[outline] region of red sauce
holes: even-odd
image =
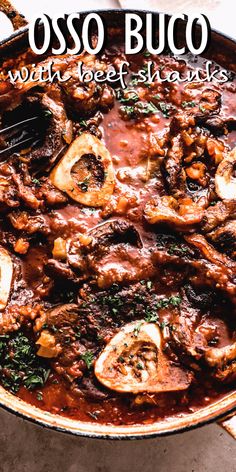
[[[102,118],[95,127],[111,156],[116,179],[113,195],[104,208],[94,208],[84,207],[70,199],[65,202],[49,206],[47,202],[35,209],[20,197],[16,211],[27,211],[27,218],[41,216],[41,226],[34,232],[21,227],[6,216],[16,210],[10,206],[5,207],[1,230],[3,244],[13,253],[17,265],[22,267],[22,271],[15,279],[15,285],[5,313],[13,312],[17,304],[21,318],[21,307],[39,306],[43,313],[56,304],[68,302],[68,280],[58,280],[48,269],[48,263],[52,258],[52,251],[55,239],[59,237],[65,240],[76,239],[80,233],[87,235],[99,224],[116,219],[135,225],[142,242],[142,252],[135,243],[127,259],[122,259],[117,249],[101,258],[100,265],[114,266],[119,274],[121,264],[123,270],[134,275],[131,286],[145,279],[151,280],[156,295],[161,299],[180,295],[185,285],[192,284],[197,293],[199,289],[215,292],[213,306],[188,308],[187,322],[191,325],[191,335],[202,330],[209,339],[209,346],[221,348],[235,341],[235,326],[228,311],[232,301],[224,290],[218,290],[214,280],[206,282],[205,273],[197,272],[195,280],[192,274],[200,260],[209,261],[201,252],[196,253],[194,245],[188,244],[185,236],[194,233],[206,234],[200,223],[189,229],[175,227],[175,223],[158,227],[148,224],[144,217],[145,205],[153,198],[161,198],[166,195],[178,198],[169,184],[162,166],[175,143],[170,140],[181,135],[181,116],[186,122],[190,114],[195,118],[183,127],[186,139],[192,140],[192,147],[187,145],[179,165],[185,169],[191,167],[193,161],[200,161],[205,167],[206,185],[201,185],[198,179],[187,179],[186,194],[205,212],[219,199],[214,189],[214,178],[218,163],[215,148],[220,161],[235,144],[235,133],[232,129],[236,122],[235,82],[221,84],[204,83],[187,85],[167,83],[133,86],[139,102],[115,99],[113,105],[106,106],[105,99],[88,114],[86,108],[74,115],[67,97],[72,91],[63,91],[62,97],[68,114],[73,119],[74,131],[73,138],[84,130],[80,120],[87,120],[86,129],[90,133],[93,125],[89,120],[96,119],[96,112],[100,111]],[[141,405],[135,404],[135,396],[109,392],[103,400],[91,399],[87,390],[81,392],[70,387],[77,382],[80,388],[80,378],[68,379],[67,363],[59,360],[62,370],[60,376],[56,360],[49,360],[51,372],[45,386],[31,390],[21,386],[17,394],[20,398],[47,411],[83,421],[96,421],[108,424],[124,424],[147,423],[169,416],[188,413],[209,404],[232,389],[234,377],[228,382],[221,382],[213,376],[203,357],[197,355],[191,359],[184,349],[171,345],[166,347],[173,350],[183,368],[193,369],[193,381],[186,391],[154,394],[152,404],[145,402]],[[86,350],[92,349],[96,358],[118,328],[126,323],[124,314],[111,322],[98,320],[91,307],[91,318],[87,313],[84,323],[90,323],[95,330],[98,322],[104,337],[101,343],[86,338]],[[204,59],[194,60],[189,56],[185,62],[169,56],[151,57],[158,67],[185,72],[191,68],[204,66]],[[181,309],[169,305],[161,307],[158,313],[160,326],[181,324]],[[43,316],[41,312],[35,318],[21,319],[19,328],[31,333],[33,341],[37,340],[43,327],[37,328],[37,319]],[[73,303],[82,298],[87,289],[82,279],[79,284],[71,284]],[[169,234],[170,239],[157,249],[155,271],[152,265],[150,248],[158,247],[157,240],[160,235]],[[20,254],[13,248],[19,236],[29,241],[29,248],[26,254]],[[155,111],[136,115],[134,111],[124,107],[136,108],[138,103],[153,104]],[[132,74],[150,58],[140,55],[130,58]],[[209,111],[209,119],[216,116],[222,120],[224,125],[207,123],[203,115]],[[108,294],[113,282],[118,283],[111,271],[107,276],[105,290]],[[41,187],[48,183],[49,173],[44,168],[39,177]],[[193,265],[190,271],[188,260],[181,264],[173,256],[185,258],[186,250]],[[32,180],[28,185],[37,197],[44,199]],[[92,291],[97,280],[91,271],[87,281]],[[92,373],[82,364],[82,374],[94,381]],[[116,63],[109,49],[105,54],[105,61]],[[173,131],[176,115],[178,119],[179,132]],[[214,248],[222,253],[226,251],[210,241]],[[206,143],[214,139],[212,153]],[[0,174],[6,177],[6,169],[0,165]],[[122,287],[130,284],[127,280],[118,281]],[[122,47],[119,47],[116,60],[120,59]],[[9,333],[14,332],[15,327],[9,326]],[[75,106],[82,106],[74,98]],[[133,319],[127,313],[127,322]],[[76,367],[81,358],[78,353]],[[233,259],[233,254],[223,255]],[[29,163],[29,174],[33,172]],[[218,307],[215,312],[217,299]]]

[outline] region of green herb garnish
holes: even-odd
[[[156,308],[159,309],[165,308],[171,305],[175,307],[179,305],[180,304],[182,300],[180,296],[172,296],[169,298],[164,298],[158,301],[155,305]]]
[[[88,125],[86,120],[80,120],[79,123],[79,125],[83,127],[87,127]]]
[[[21,385],[22,385],[29,389],[33,389],[44,385],[49,375],[50,371],[46,362],[38,357],[36,354],[34,343],[29,340],[21,331],[9,336],[0,337],[0,378],[2,385],[13,393],[17,393]]]
[[[171,255],[184,255],[189,253],[189,251],[188,247],[181,245],[180,245],[173,243],[172,245],[171,243],[168,249],[168,253]]]
[[[90,369],[92,365],[94,358],[94,356],[92,352],[88,351],[87,352],[81,355],[81,359],[85,362],[88,369]]]
[[[36,186],[40,186],[41,184],[41,183],[38,179],[34,178],[32,178],[32,184],[33,182]]]
[[[38,399],[36,400],[42,401],[43,400],[43,396],[42,392],[37,392],[36,398]]]
[[[149,291],[152,287],[152,281],[150,280],[148,280],[146,284],[146,285]]]
[[[146,312],[145,321],[149,323],[156,323],[158,321],[158,317],[157,313],[156,313],[153,311],[149,309],[147,309]]]
[[[183,108],[191,108],[195,106],[196,105],[195,101],[183,101],[182,104],[181,104]]]
[[[116,94],[117,98],[121,103],[132,102],[134,103],[138,101],[139,99],[139,97],[137,93],[133,90],[126,89],[125,93],[119,89],[118,89]]]

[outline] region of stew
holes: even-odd
[[[17,138],[0,139],[0,149],[9,149],[0,162],[0,380],[2,386],[26,401],[50,412],[85,421],[119,424],[147,423],[168,416],[187,413],[210,403],[235,388],[236,368],[235,302],[236,296],[236,84],[233,72],[226,83],[195,81],[187,83],[151,81],[138,82],[138,69],[147,70],[149,60],[163,73],[200,69],[203,78],[206,60],[189,55],[179,58],[172,55],[150,56],[148,52],[126,58],[122,42],[117,40],[99,56],[59,56],[53,59],[55,69],[67,80],[50,82],[18,81],[11,83],[4,77],[9,69],[14,71],[25,65],[36,72],[52,60],[51,56],[35,57],[28,50],[16,57],[3,59],[1,66],[3,79],[0,83],[1,129],[35,116],[30,132],[34,139],[29,146],[10,148],[30,136],[25,129]],[[130,64],[125,90],[118,83],[81,83],[76,69],[81,59],[88,70],[118,70],[121,62],[127,60]]]

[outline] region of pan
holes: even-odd
[[[30,421],[54,430],[75,435],[93,438],[110,439],[141,439],[179,433],[211,423],[216,422],[226,430],[236,439],[236,407],[236,391],[226,395],[213,403],[194,412],[165,419],[149,424],[125,425],[105,425],[79,421],[46,412],[23,401],[7,391],[2,387],[0,387],[0,406],[5,409],[14,414],[25,418]],[[232,39],[217,31],[212,31],[210,47],[206,54],[208,58],[214,60],[217,51],[218,57],[221,50],[221,65],[225,66],[233,63],[233,58],[236,52],[236,42]],[[8,57],[19,52],[28,46],[28,29],[20,15],[20,29],[18,29],[9,37],[0,43],[0,57]],[[98,11],[108,26],[124,24],[124,10]],[[151,13],[158,16],[158,12],[137,12],[141,15]],[[87,12],[82,12],[81,17],[85,16]],[[9,6],[5,13],[9,15]],[[3,7],[1,2],[0,8],[3,12]],[[16,13],[12,16],[16,19]],[[17,25],[15,22],[15,29]]]

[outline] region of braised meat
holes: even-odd
[[[235,177],[236,139],[235,77],[229,73],[229,82],[205,81],[184,82],[138,81],[138,69],[147,70],[149,60],[153,61],[153,71],[185,72],[199,68],[204,78],[204,61],[189,55],[182,59],[169,55],[148,55],[144,53],[127,57],[120,36],[116,35],[112,45],[95,57],[89,54],[33,57],[27,50],[13,60],[5,57],[1,64],[2,77],[6,77],[8,69],[13,72],[23,64],[39,78],[41,69],[53,61],[54,81],[0,81],[1,129],[37,114],[37,124],[31,126],[36,140],[29,147],[7,155],[0,164],[0,383],[14,394],[44,410],[82,420],[113,424],[131,424],[149,422],[202,407],[234,389],[236,376],[236,331],[235,318],[236,284],[236,181]],[[78,73],[78,62],[83,62],[84,71],[117,71],[123,59],[130,63],[125,90],[118,81],[111,84],[108,80],[83,82]],[[10,136],[7,143],[0,137],[0,149],[12,144]]]

